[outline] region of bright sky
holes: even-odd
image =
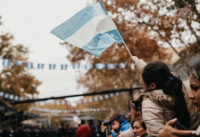
[[[12,33],[14,36],[13,44],[22,44],[27,47],[28,47],[31,53],[29,55],[29,61],[36,63],[45,63],[46,67],[44,70],[33,70],[29,72],[37,77],[36,78],[42,81],[42,85],[38,89],[40,93],[39,97],[57,96],[75,94],[81,93],[85,90],[82,88],[77,89],[78,85],[76,81],[78,77],[78,73],[71,69],[69,69],[66,71],[62,71],[59,69],[49,71],[47,68],[48,63],[56,63],[57,65],[70,63],[66,58],[67,54],[68,54],[67,49],[58,43],[63,42],[50,33],[51,30],[72,16],[77,12],[86,6],[86,0],[57,0],[59,1],[51,0],[0,0],[0,15],[2,18],[3,25],[0,29],[1,30]]]

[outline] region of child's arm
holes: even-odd
[[[139,59],[137,58],[139,57],[135,56],[130,57],[132,58],[133,62],[135,64],[135,68],[141,75],[143,71],[143,70],[147,63],[142,60],[143,59]]]

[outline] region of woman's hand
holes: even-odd
[[[172,119],[174,120],[170,120],[169,123],[168,121],[162,130],[160,130],[159,135],[159,137],[172,137],[187,136],[192,135],[192,132],[194,131],[190,130],[179,130],[172,127],[175,123],[177,120],[178,119]]]
[[[137,56],[132,56],[131,58],[134,64],[139,60]]]

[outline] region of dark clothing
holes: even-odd
[[[96,133],[96,127],[94,125],[90,125],[90,128],[92,133],[92,137],[96,137],[95,131]]]
[[[58,131],[58,137],[65,137],[66,135],[66,129],[62,128],[61,127]]]
[[[3,130],[2,135],[1,133],[1,137],[10,137],[9,134],[9,132],[7,130]]]
[[[15,134],[15,137],[27,137],[26,133],[22,130],[18,130]]]
[[[149,137],[149,135],[147,133],[142,136],[143,137]]]
[[[101,129],[99,129],[96,134],[96,137],[106,137],[106,132],[101,132]]]

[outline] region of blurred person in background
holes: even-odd
[[[111,117],[111,121],[110,119],[112,132],[112,137],[115,137],[119,135],[121,131],[122,132],[123,132],[127,130],[131,127],[130,123],[127,122],[124,116],[120,115],[113,115],[115,116]]]
[[[96,137],[96,133],[94,132],[96,132],[96,128],[94,124],[94,121],[92,120],[87,121],[89,122],[89,126],[92,132],[92,137]]]
[[[97,137],[106,137],[106,133],[105,132],[104,129],[102,129],[103,126],[102,126],[103,120],[98,120],[98,124],[97,125],[96,135]],[[102,131],[103,130],[103,131]]]
[[[131,124],[133,131],[134,135],[137,137],[149,137],[149,136],[146,131],[147,130],[145,122],[142,120],[136,120],[131,123]]]
[[[92,132],[90,128],[86,125],[84,119],[83,121],[82,119],[81,124],[77,130],[76,133],[76,137],[92,137]]]
[[[65,129],[63,124],[61,124],[59,130],[58,131],[58,135],[56,136],[61,137],[65,137],[66,135],[66,129]]]
[[[4,125],[3,124],[2,129],[1,137],[10,137],[9,134],[9,132],[6,125]]]

